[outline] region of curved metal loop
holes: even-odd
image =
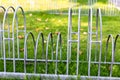
[[[5,14],[6,9],[4,8],[6,7],[0,6],[1,10],[2,8]],[[2,32],[2,25],[1,27],[2,22],[0,25],[0,29]]]
[[[44,54],[44,37],[42,32],[39,32],[36,42],[35,49],[35,54],[34,52],[35,56],[34,69],[34,73],[36,73],[36,66],[37,60],[37,56],[38,50],[37,52],[38,48],[38,44],[41,37],[42,39],[42,58]]]
[[[97,18],[96,24],[97,23],[96,25],[98,25],[98,16],[100,19],[100,28],[102,28],[102,18],[101,9],[99,8],[98,7],[97,12],[96,17],[97,15],[96,19]]]
[[[47,75],[47,71],[48,59],[48,49],[50,41],[51,41],[51,49],[52,51],[51,52],[52,56],[51,57],[53,61],[53,37],[51,32],[50,32],[47,39],[46,50],[46,72],[45,72]]]
[[[47,39],[46,50],[46,59],[48,55],[48,54],[49,42],[51,45],[51,55],[52,53],[51,59],[53,59],[53,37],[51,32],[50,32]]]
[[[0,6],[0,10],[1,8],[4,12],[4,14],[6,10],[5,7],[1,6]]]
[[[6,7],[0,6],[1,10],[2,8],[5,14],[6,9],[4,8]],[[2,21],[2,23],[3,23],[3,22]],[[2,29],[2,28],[1,27],[1,29]]]
[[[61,56],[62,58],[62,40],[61,33],[58,33],[56,46],[56,65],[55,74],[57,74],[57,70],[58,66],[57,68],[58,62],[58,56],[59,46],[60,44],[60,53],[59,51],[60,55],[60,60],[62,60]]]
[[[26,65],[27,53],[27,44],[28,36],[30,35],[32,38],[34,45],[34,54],[35,52],[35,40],[34,36],[32,32],[30,32],[25,35],[24,48],[24,73],[26,73]]]
[[[6,11],[5,7],[1,6],[0,7],[0,8],[4,10],[4,13]]]
[[[69,8],[68,17],[68,35],[70,35],[70,33],[72,25],[72,8]],[[69,39],[69,38],[68,37],[68,39]]]
[[[56,60],[58,60],[58,56],[59,46],[60,44],[60,61],[62,58],[62,37],[60,31],[57,36],[57,41],[56,45],[57,43],[56,48]]]
[[[120,34],[117,34],[115,38],[114,47],[114,53],[115,55],[116,49],[117,44],[116,44],[118,39],[120,36]]]
[[[11,6],[6,9],[5,13],[4,13],[4,17],[3,17],[3,24],[2,24],[2,29],[3,29],[2,36],[3,37],[3,53],[4,55],[3,56],[4,56],[4,72],[6,72],[6,52],[5,52],[5,41],[4,41],[4,37],[6,36],[4,35],[4,27],[5,27],[5,22],[6,22],[7,17],[9,9],[12,9],[14,13],[15,12],[15,9]],[[15,72],[15,53],[14,52],[15,50],[14,50],[14,39],[12,39],[13,40],[13,70]],[[14,35],[13,34],[14,34],[14,31],[12,31],[12,36],[14,38]],[[12,26],[12,30],[15,28]],[[8,30],[9,30],[10,26],[8,27]],[[8,31],[8,36],[10,36]],[[10,47],[10,44],[9,47]],[[9,25],[9,24],[8,24]],[[9,41],[8,41],[9,42]]]
[[[14,23],[16,19],[16,24],[17,34],[16,32],[17,40],[17,50],[18,58],[20,58],[19,49],[19,40],[18,35],[19,35],[18,22],[18,18],[17,13],[20,8],[20,12],[21,11],[23,17],[24,25],[24,30],[23,31],[25,36],[26,32],[26,19],[24,11],[22,7],[20,6],[18,6],[15,10],[15,11],[13,19],[13,25],[14,27]],[[22,31],[21,29],[20,31]]]
[[[22,7],[20,6],[18,6],[15,10],[14,16],[13,20],[14,19],[17,17],[17,13],[20,8],[21,11],[23,16],[24,26],[24,31],[26,35],[26,20],[25,13]],[[17,27],[18,30],[18,22],[16,27]]]
[[[97,9],[97,15],[96,15],[97,17],[96,17],[97,19],[96,19],[96,28],[97,28],[96,30],[97,30],[96,32],[97,32],[97,37],[96,40],[98,40],[98,22],[100,22],[100,39],[102,41],[102,14],[101,14],[101,9],[99,8]],[[98,20],[98,18],[100,19]],[[100,20],[100,21],[99,21]],[[101,45],[102,45],[102,44]]]
[[[11,6],[7,8],[4,15],[2,29],[3,27],[3,31],[4,29],[5,23],[8,13],[9,9],[12,9],[15,14],[15,11],[14,7]],[[12,25],[12,29],[14,28]],[[4,31],[2,32],[4,33]],[[12,32],[13,32],[14,31],[12,31]],[[4,35],[3,34],[3,36],[4,36]]]
[[[99,53],[98,57],[99,56],[98,62],[99,60],[98,72],[98,76],[100,76],[100,69],[101,63],[99,62],[101,62],[102,48],[102,18],[101,9],[99,9],[101,8],[97,9],[96,20],[96,41],[98,41],[99,40],[98,37],[98,27],[100,27],[100,41],[101,41],[100,44],[100,48],[98,48],[98,44],[97,42],[96,45],[96,49],[95,58],[95,62],[97,59],[97,53],[98,49],[100,50]]]
[[[105,59],[105,63],[106,61],[106,57],[108,53],[108,45],[111,38],[112,41],[112,56],[111,60],[110,73],[110,78],[112,75],[112,71],[114,59],[114,39],[112,35],[110,34],[108,37],[106,44],[106,48]]]
[[[3,45],[2,47],[3,41],[3,36],[2,38],[3,34],[2,36],[2,29],[3,31],[2,27],[2,23],[4,22],[0,21],[0,44],[1,52],[1,56],[0,57],[3,57]],[[6,7],[0,6],[1,10],[2,8],[5,14],[6,9],[4,8]]]
[[[106,57],[108,53],[108,45],[111,38],[112,42],[112,56],[114,53],[114,39],[112,35],[110,35],[112,34],[108,35],[108,38],[106,43],[106,47],[105,60],[106,63]]]

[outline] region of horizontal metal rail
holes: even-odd
[[[44,78],[45,77],[49,79],[51,78],[52,79],[58,79],[59,78],[63,80],[68,79],[82,79],[83,80],[90,79],[97,80],[95,79],[104,80],[111,80],[109,79],[114,80],[119,80],[119,77],[111,77],[101,76],[100,78],[96,76],[92,76],[90,77],[86,76],[82,76],[70,75],[66,75],[62,74],[64,75],[60,74],[62,75],[48,74],[42,74],[28,73],[24,74],[26,73],[19,73],[15,72],[17,73],[12,72],[8,72],[6,73],[0,72],[0,77],[3,78],[14,78],[12,79],[17,78],[22,79],[26,79],[26,76],[31,77],[40,77],[42,80],[42,76]]]

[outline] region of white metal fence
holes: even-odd
[[[39,33],[37,38],[35,39],[34,34],[33,36],[32,32],[26,33],[26,20],[24,12],[22,8],[18,6],[15,10],[13,7],[8,7],[6,10],[5,8],[1,6],[0,8],[4,11],[3,21],[1,21],[0,38],[0,47],[1,51],[0,60],[0,64],[2,64],[0,67],[0,77],[8,77],[8,78],[12,77],[24,79],[28,76],[30,77],[33,76],[42,78],[61,79],[63,80],[71,78],[78,79],[89,79],[110,80],[108,79],[115,80],[119,80],[120,78],[119,76],[115,76],[113,73],[114,67],[112,66],[120,66],[120,62],[116,59],[115,55],[116,57],[115,51],[117,51],[116,47],[118,38],[119,38],[119,34],[117,35],[115,39],[114,39],[112,35],[109,35],[106,44],[106,51],[104,54],[102,51],[102,17],[101,10],[97,8],[96,15],[96,29],[94,33],[93,31],[92,24],[93,18],[92,20],[93,14],[93,10],[91,7],[88,11],[89,15],[88,14],[89,19],[88,26],[88,43],[86,51],[88,51],[87,52],[84,58],[80,56],[80,47],[81,47],[80,43],[81,39],[80,36],[80,32],[81,24],[80,26],[81,18],[81,10],[83,9],[79,9],[78,14],[78,28],[77,32],[73,32],[72,29],[72,9],[69,9],[68,16],[68,32],[67,49],[66,53],[62,54],[62,37],[60,33],[57,34],[57,36],[56,43],[53,43],[53,38],[52,33],[49,33],[46,44],[44,42],[45,39],[42,32]],[[18,23],[18,17],[17,13],[19,9],[22,13],[24,26],[20,29]],[[72,49],[72,43],[76,43],[77,45],[77,50],[76,54],[71,53]],[[13,10],[13,19],[14,20],[9,20],[9,9]],[[111,39],[112,47],[112,48],[109,54],[108,52],[108,48],[110,39]],[[96,47],[95,52],[94,54],[92,51],[92,47],[94,43]],[[78,39],[74,40],[73,41],[72,35],[73,35],[76,34]],[[19,35],[22,33],[24,35],[22,40],[21,42],[21,38]],[[24,48],[23,47],[24,52],[20,52],[22,44]],[[95,40],[92,39],[93,35],[97,35]],[[10,22],[11,21],[12,21],[12,25],[11,27],[9,26]],[[106,75],[101,73],[106,72]],[[95,74],[92,73],[94,70]],[[100,29],[100,33],[99,31],[98,29]]]

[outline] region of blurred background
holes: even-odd
[[[83,9],[84,8],[83,14],[87,14],[87,8],[90,7],[94,7],[94,9],[98,8],[98,7],[102,9],[102,13],[105,15],[117,15],[119,13],[120,1],[120,0],[83,0],[85,1],[81,0],[0,0],[0,5],[7,7],[8,6],[13,6],[15,7],[19,5],[23,7],[25,11],[43,11],[48,13],[57,14],[66,14],[68,10],[69,7],[73,7],[74,9],[73,11],[76,15],[77,11],[77,9],[80,5]]]

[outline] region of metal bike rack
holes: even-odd
[[[3,67],[4,68],[0,67],[0,77],[3,78],[5,77],[10,78],[14,78],[12,77],[23,79],[28,76],[29,77],[39,77],[42,79],[45,77],[49,79],[57,79],[59,78],[63,80],[68,79],[80,79],[87,80],[85,79],[102,80],[110,80],[108,79],[115,80],[120,80],[120,77],[114,77],[113,74],[113,69],[114,65],[120,66],[120,62],[116,61],[115,60],[115,54],[117,50],[117,45],[118,39],[120,36],[120,34],[117,35],[115,39],[112,35],[113,34],[108,35],[108,38],[106,42],[106,51],[104,54],[102,51],[102,19],[101,10],[99,9],[96,10],[96,24],[95,31],[94,33],[92,29],[93,25],[93,18],[92,9],[91,7],[88,11],[89,15],[88,16],[88,39],[86,51],[87,51],[86,55],[86,59],[87,60],[83,61],[79,58],[82,56],[78,53],[80,53],[80,48],[82,47],[80,41],[81,41],[80,36],[80,28],[82,27],[81,22],[81,8],[79,8],[78,13],[78,20],[77,25],[78,23],[77,32],[73,31],[72,18],[72,8],[69,9],[68,16],[68,28],[67,45],[67,49],[66,53],[62,54],[62,36],[60,32],[57,35],[56,39],[54,39],[53,33],[49,33],[47,38],[45,38],[42,32],[39,32],[39,33],[36,39],[34,35],[32,32],[30,32],[26,33],[26,20],[24,10],[20,6],[15,9],[11,6],[6,9],[5,8],[1,6],[0,8],[3,9],[4,13],[3,22],[1,22],[0,31],[0,42],[1,40],[0,47],[1,51],[0,63],[3,63]],[[20,8],[23,18],[24,26],[22,30],[19,29],[19,24],[17,13]],[[24,35],[24,40],[23,38],[24,46],[24,50],[22,54],[23,57],[19,56],[21,55],[20,50],[20,42],[19,35],[21,31]],[[104,67],[104,65],[109,65],[110,69],[107,76],[101,75],[102,73],[101,67]],[[76,57],[73,61],[72,59],[72,46],[74,42],[77,46]],[[8,17],[9,17],[8,13],[10,9],[13,11],[12,27],[10,27],[10,23]],[[97,70],[95,75],[91,74],[92,65],[97,65]],[[22,62],[22,68],[21,66],[22,71],[17,70],[19,62]],[[8,66],[8,62],[9,63],[13,64],[11,66],[13,69],[11,71],[7,70]],[[95,42],[95,53],[92,52],[92,46]],[[29,73],[28,69],[30,66],[28,67],[29,64],[33,65],[30,72]],[[70,69],[71,68],[71,64],[76,64],[74,70]],[[51,74],[49,71],[49,67],[51,66],[53,67],[52,72]],[[33,52],[29,53],[29,47],[31,47],[32,45],[32,51]],[[81,74],[80,71],[82,67],[85,72]],[[43,72],[39,72],[40,68],[44,68]],[[75,39],[71,36],[76,35],[77,35],[77,39]],[[59,69],[60,64],[63,64],[62,69]],[[111,51],[108,50],[110,45],[108,44],[111,44],[112,48],[110,49]],[[92,39],[93,35],[95,35],[95,40]],[[32,39],[30,43],[30,46],[28,46],[30,39]],[[67,58],[63,59],[63,55],[67,55],[65,57]],[[106,58],[110,57],[110,61]],[[42,65],[40,66],[37,65],[41,63]],[[72,71],[74,74],[69,73]],[[33,56],[29,58],[29,55]],[[86,64],[84,66],[81,64]],[[87,71],[85,70],[83,68],[87,69]],[[6,25],[7,23],[7,27],[6,29]],[[7,33],[7,38],[6,36]],[[45,42],[46,39],[46,44]],[[108,56],[109,55],[110,55],[112,56]],[[64,70],[63,72],[61,71]]]

